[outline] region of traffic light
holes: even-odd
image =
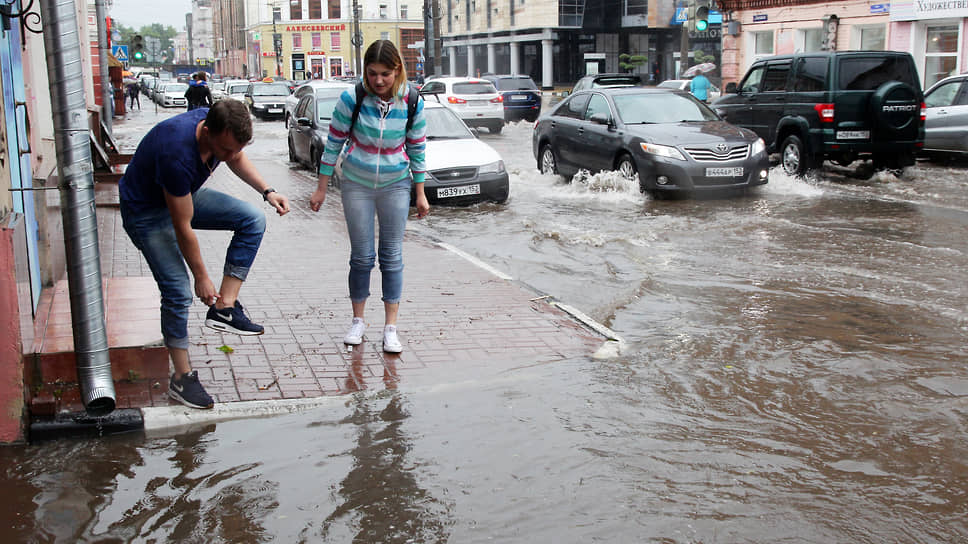
[[[705,31],[708,29],[709,5],[709,0],[697,0],[697,4],[695,18],[695,30],[699,32]]]
[[[144,59],[144,40],[141,34],[134,36],[132,41],[131,48],[132,46],[131,58],[136,61],[140,61]]]

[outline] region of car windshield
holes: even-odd
[[[613,97],[619,118],[626,124],[674,123],[696,121],[714,121],[720,119],[713,111],[687,96],[674,93],[657,92],[644,94],[627,94],[617,95]]]
[[[248,84],[235,84],[231,85],[228,91],[231,94],[238,94],[245,93],[248,87]]]
[[[498,78],[496,81],[496,85],[497,89],[502,91],[519,90],[537,90],[536,85],[530,77],[522,77],[518,78]]]
[[[331,95],[317,97],[316,104],[316,108],[318,120],[328,122],[332,119],[332,115],[335,109],[335,107],[339,99],[339,94]]]
[[[176,91],[185,92],[188,88],[188,84],[176,83],[174,84],[169,84],[165,86],[165,92],[178,92]]]
[[[448,108],[425,108],[424,113],[426,118],[427,124],[426,136],[428,140],[441,139],[461,139],[474,137],[461,119]]]
[[[456,94],[468,95],[473,94],[491,94],[496,93],[496,90],[492,84],[488,82],[468,82],[464,83],[455,83],[453,86],[453,92]]]
[[[264,85],[254,85],[252,93],[253,96],[286,96],[290,95],[288,86],[284,84],[268,84]]]

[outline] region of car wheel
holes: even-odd
[[[632,157],[628,154],[624,154],[620,156],[616,165],[616,171],[618,171],[625,180],[636,180],[638,176],[637,168]]]
[[[489,132],[492,134],[501,134],[503,127],[504,123],[502,122],[494,122],[496,123],[492,123],[489,127]]]
[[[553,150],[550,144],[546,144],[541,148],[539,166],[540,172],[545,175],[558,175],[557,161]]]
[[[781,162],[784,172],[792,176],[802,176],[812,165],[804,145],[801,139],[795,135],[789,135],[783,142],[781,149]]]
[[[292,162],[298,162],[295,153],[293,144],[291,138],[289,138],[288,141],[288,145],[289,161]]]

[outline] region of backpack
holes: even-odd
[[[419,95],[414,87],[408,85],[409,91],[407,97],[407,114],[406,133],[409,133],[413,123],[413,119],[417,106]],[[351,123],[347,132],[350,133],[355,125],[360,113],[363,99],[366,95],[366,91],[362,81],[358,81],[355,86],[356,102],[352,116]]]

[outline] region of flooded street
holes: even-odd
[[[333,398],[329,407],[289,416],[212,424],[149,435],[138,434],[83,440],[68,439],[0,449],[0,533],[6,542],[705,542],[905,542],[942,543],[968,540],[968,180],[968,164],[919,163],[899,179],[887,173],[862,182],[831,166],[814,179],[792,179],[774,170],[767,185],[742,195],[686,200],[656,201],[609,173],[568,182],[538,173],[531,152],[531,124],[523,122],[480,137],[500,151],[511,173],[511,195],[506,204],[434,209],[428,219],[408,225],[417,233],[458,247],[533,289],[581,310],[615,331],[626,343],[617,359],[554,362],[496,360],[485,368],[438,366],[393,388]],[[285,176],[304,191],[291,191],[295,206],[305,206],[316,177],[287,163],[283,123],[256,121],[255,141],[246,151],[267,178]]]

